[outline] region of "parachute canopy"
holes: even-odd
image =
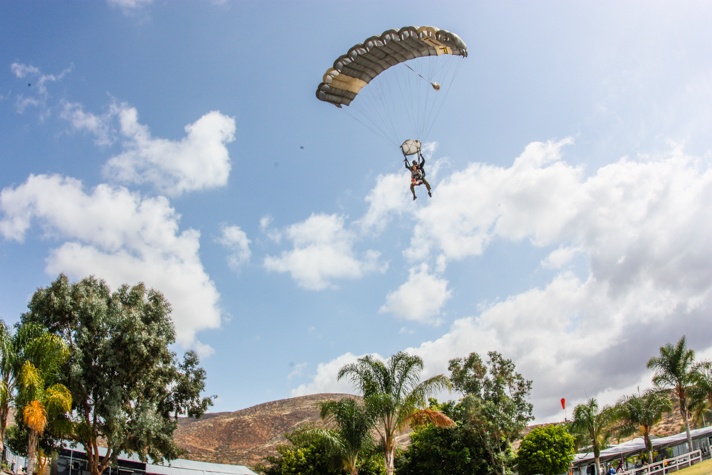
[[[332,67],[326,71],[316,93],[318,99],[339,106],[350,105],[364,86],[388,68],[413,59],[428,56],[453,55],[467,57],[467,46],[456,34],[430,26],[407,26],[397,30],[388,30],[378,36],[373,36],[350,48],[347,53],[336,59]],[[432,89],[440,90],[440,83],[431,82]]]

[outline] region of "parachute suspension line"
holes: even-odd
[[[438,90],[441,88],[440,87],[439,83],[432,81],[431,81],[415,70],[406,63],[404,63],[404,66],[411,70],[414,73],[422,79],[427,82],[432,86],[434,90]]]
[[[447,83],[445,86],[444,96],[440,100],[433,103],[431,111],[432,115],[432,119],[426,122],[426,129],[423,136],[424,138],[429,135],[433,127],[437,122],[440,114],[446,102],[456,77],[459,73],[463,65],[462,58],[457,56],[448,58],[445,65],[441,67],[442,77],[447,79]]]

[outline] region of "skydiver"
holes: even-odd
[[[412,164],[408,164],[408,159],[404,158],[405,169],[406,167],[411,173],[411,182],[410,189],[413,196],[413,200],[417,199],[415,191],[415,187],[424,183],[428,191],[428,196],[432,197],[430,185],[425,178],[425,174],[424,167],[425,161],[422,153],[418,152],[420,162],[413,158]]]

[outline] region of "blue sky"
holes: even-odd
[[[232,411],[268,401],[309,393],[352,391],[335,377],[340,367],[367,353],[387,357],[403,349],[424,357],[424,377],[447,372],[448,359],[495,350],[514,360],[520,373],[534,382],[532,398],[537,422],[564,418],[558,400],[566,396],[569,407],[594,396],[606,403],[651,384],[645,364],[660,346],[686,335],[700,358],[712,357],[712,168],[712,43],[709,39],[712,5],[703,1],[500,2],[344,1],[188,1],[114,0],[103,2],[1,2],[0,11],[0,319],[17,322],[33,292],[64,273],[75,281],[93,273],[114,287],[141,281],[163,292],[173,304],[179,351],[196,348],[208,373],[208,393],[218,395],[213,411]],[[427,24],[458,33],[470,50],[425,143],[433,196],[412,201],[399,149],[314,94],[325,70],[351,46],[388,29]]]

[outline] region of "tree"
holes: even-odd
[[[338,372],[338,379],[347,378],[361,391],[367,409],[376,421],[375,427],[383,445],[386,475],[394,474],[394,462],[397,443],[396,436],[417,417],[429,418],[439,424],[452,425],[452,421],[437,411],[428,411],[424,409],[428,395],[451,386],[445,375],[438,375],[421,382],[420,375],[424,364],[420,357],[403,352],[399,352],[383,362],[369,355],[358,359],[356,363],[346,365]]]
[[[204,389],[205,373],[197,367],[197,356],[189,352],[181,364],[169,348],[175,341],[175,331],[170,317],[171,307],[162,294],[141,284],[131,287],[124,285],[112,293],[105,282],[91,276],[71,285],[66,276],[60,275],[49,287],[38,289],[32,297],[22,321],[39,323],[63,339],[69,349],[69,356],[63,368],[61,381],[69,390],[72,397],[72,439],[83,446],[88,458],[88,469],[92,475],[98,475],[115,462],[120,452],[135,453],[144,461],[176,458],[180,451],[171,438],[177,426],[177,415],[200,416],[212,402],[212,398],[201,398],[200,394]],[[99,442],[107,445],[104,456],[99,453]]]
[[[15,404],[18,414],[22,414],[21,419],[27,430],[27,472],[31,475],[35,472],[35,465],[38,459],[37,451],[40,438],[44,433],[46,428],[52,426],[71,409],[71,396],[68,389],[62,384],[57,382],[60,374],[59,370],[67,358],[68,353],[63,341],[58,337],[45,332],[37,333],[38,328],[30,328],[33,324],[25,324],[28,333],[38,334],[26,344],[23,364],[17,379],[18,390]],[[63,434],[55,432],[59,437]]]
[[[323,435],[335,449],[341,458],[347,471],[352,475],[358,475],[358,468],[359,456],[363,450],[373,446],[371,431],[374,424],[373,417],[354,399],[347,398],[336,401],[328,401],[320,404],[321,418],[329,419],[335,423],[337,429],[333,432],[325,431]]]
[[[268,456],[266,459],[269,465],[256,467],[258,471],[267,475],[342,475],[340,458],[332,449],[326,440],[315,436],[312,432],[315,427],[307,426],[290,433],[285,434],[288,443],[277,446],[277,456]]]
[[[689,453],[693,450],[693,446],[690,431],[688,400],[688,391],[693,382],[694,350],[687,348],[685,335],[674,345],[669,343],[660,348],[659,356],[650,358],[647,364],[648,369],[654,369],[653,383],[659,388],[672,388],[677,399],[679,410],[685,424],[688,448]]]
[[[622,424],[621,431],[623,435],[629,435],[639,431],[643,437],[648,453],[648,460],[653,461],[652,450],[651,431],[654,425],[661,421],[664,414],[673,410],[673,404],[666,392],[657,390],[648,390],[642,395],[633,395],[625,397],[616,405],[614,409],[616,417]]]
[[[550,475],[556,475],[567,472],[575,454],[575,441],[573,436],[569,434],[565,427],[560,425],[548,425],[535,428],[528,435],[524,437],[517,453],[517,462],[518,472],[522,475],[533,475],[537,474]]]
[[[41,325],[33,324],[15,325],[14,332],[0,319],[0,453],[2,452],[6,434],[9,413],[15,397],[18,378],[24,363],[27,359],[26,351],[31,347],[34,339],[42,337],[46,332]]]
[[[594,398],[591,398],[585,403],[577,405],[574,409],[571,427],[572,432],[581,436],[585,443],[590,444],[594,456],[596,475],[599,475],[600,465],[600,452],[606,445],[612,433],[613,426],[615,422],[615,412],[612,407],[606,406],[599,411],[598,401]]]
[[[265,457],[267,464],[258,465],[255,470],[266,475],[343,475],[342,453],[334,450],[333,441],[329,438],[337,438],[336,431],[320,429],[312,425],[307,425],[285,435],[288,442],[277,447],[277,455]],[[369,446],[360,452],[359,463],[359,474],[364,475],[383,475],[384,470],[382,464],[373,463],[377,453]],[[330,433],[324,438],[324,433]]]
[[[516,371],[514,363],[497,352],[488,352],[488,364],[476,353],[471,353],[468,357],[450,360],[449,367],[453,387],[465,395],[461,403],[468,414],[468,422],[476,431],[488,455],[492,470],[499,475],[510,473],[514,464],[514,456],[511,446],[512,442],[519,438],[522,431],[532,419],[532,404],[527,401],[532,383]]]
[[[467,413],[461,404],[451,401],[438,406],[442,412],[455,421],[456,427],[442,428],[430,423],[416,425],[410,437],[411,443],[404,452],[396,458],[397,475],[487,475],[491,473],[489,459],[477,431],[468,421]],[[431,408],[434,405],[431,399]]]
[[[692,380],[693,385],[690,389],[690,402],[689,406],[695,417],[698,422],[701,418],[702,425],[706,427],[705,415],[708,415],[712,409],[712,361],[706,360],[693,365]]]

